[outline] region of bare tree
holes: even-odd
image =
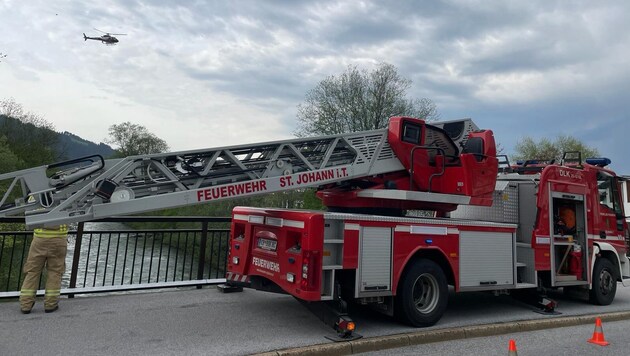
[[[144,126],[133,124],[130,122],[123,122],[125,123],[111,125],[109,129],[110,139],[106,139],[105,142],[119,146],[118,147],[116,156],[123,157],[134,155],[145,154],[160,153],[168,151],[169,147],[166,142],[148,131]]]
[[[0,122],[0,135],[4,135],[7,139],[12,151],[19,157],[26,167],[38,165],[59,159],[63,154],[60,149],[58,133],[56,132],[53,124],[45,120],[43,116],[30,112],[24,110],[21,104],[17,103],[12,97],[11,99],[0,100],[0,116],[3,118]]]
[[[17,103],[14,98],[0,100],[0,115],[5,115],[12,118],[16,119],[26,124],[31,124],[37,127],[42,128],[48,129],[54,131],[55,129],[54,125],[46,120],[43,116],[32,112],[25,111],[21,104]]]
[[[295,133],[299,136],[336,134],[341,133],[377,129],[386,127],[389,116],[406,115],[431,120],[439,117],[436,106],[430,99],[407,99],[406,94],[411,85],[411,80],[400,76],[395,66],[387,63],[381,63],[371,72],[360,70],[355,66],[349,66],[346,71],[337,76],[332,75],[324,79],[313,89],[306,94],[305,102],[298,106],[298,128]]]
[[[24,111],[21,105],[16,102],[13,98],[8,99],[0,100],[0,114],[5,115],[9,117],[16,118],[22,117],[24,115]]]

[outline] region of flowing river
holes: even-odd
[[[191,280],[197,279],[198,258],[191,252],[195,238],[199,235],[176,233],[153,233],[131,232],[131,228],[120,223],[111,222],[85,223],[78,269],[76,287],[91,287]],[[69,240],[66,262],[66,271],[62,280],[62,289],[69,286],[76,241],[73,235]],[[217,271],[213,271],[212,276],[208,267],[205,267],[204,278],[213,278]],[[171,246],[171,240],[175,241],[176,246]]]

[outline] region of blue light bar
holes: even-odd
[[[612,161],[608,158],[600,157],[602,158],[587,158],[585,163],[597,166],[604,167],[610,164],[611,162]]]

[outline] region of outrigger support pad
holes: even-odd
[[[540,314],[547,315],[558,315],[563,314],[554,309],[559,305],[555,300],[551,299],[544,294],[544,292],[536,291],[523,291],[520,293],[511,293],[513,297],[522,302],[528,305],[533,307],[532,311]]]
[[[555,301],[546,297],[547,296],[539,296],[538,301],[536,305],[534,305],[538,308],[533,310],[535,312],[546,315],[558,315],[562,313],[556,311],[555,308],[557,307],[558,303]]]
[[[217,289],[223,293],[243,292],[243,288],[242,286],[238,286],[232,285],[225,283],[226,284],[221,284],[217,285]]]

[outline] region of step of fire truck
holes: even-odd
[[[535,282],[535,273],[533,279],[525,277],[529,273],[527,264],[523,262],[516,262],[517,271],[516,288],[519,289],[531,288],[535,288],[538,286]],[[527,282],[523,282],[523,280],[527,280]]]
[[[329,221],[325,224],[324,231],[322,269],[321,298],[321,302],[307,302],[300,300],[304,306],[315,315],[323,322],[333,328],[337,333],[335,337],[327,336],[325,337],[333,341],[348,341],[357,339],[363,336],[354,332],[354,322],[347,313],[347,303],[340,298],[339,286],[335,284],[336,282],[335,273],[342,269],[343,249],[343,224],[339,221]]]
[[[335,295],[335,272],[342,269],[343,253],[343,225],[337,221],[328,221],[325,226],[324,231],[324,240],[322,264],[322,283],[321,300],[326,301],[334,299]]]

